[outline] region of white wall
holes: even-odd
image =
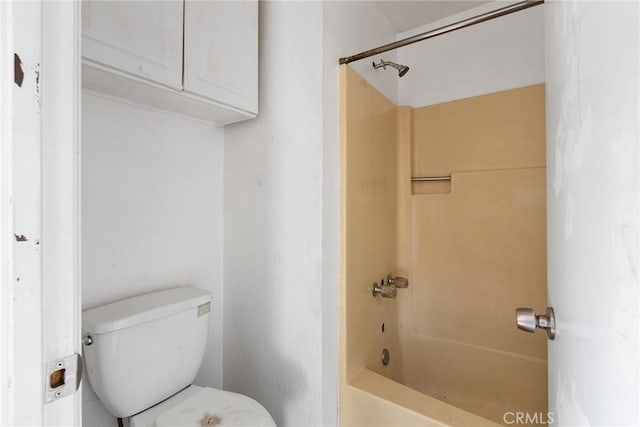
[[[225,293],[224,316],[224,388],[251,396],[265,406],[279,426],[321,425],[322,395],[322,117],[322,6],[319,2],[260,2],[260,103],[258,119],[225,127],[224,211]]]
[[[279,426],[337,425],[337,354],[338,332],[337,318],[338,206],[338,58],[368,48],[379,41],[393,40],[394,35],[374,3],[362,2],[260,2],[260,113],[258,119],[225,127],[225,225],[224,388],[254,397],[270,411]],[[377,79],[390,96],[395,98],[395,85],[391,72],[374,72],[361,64],[368,78]]]
[[[394,30],[375,1],[328,1],[323,3],[323,23],[324,93],[325,115],[325,124],[335,127],[335,132],[331,132],[331,140],[338,137],[338,85],[339,81],[338,66],[338,58],[350,56],[393,41],[397,38]],[[372,62],[379,62],[381,58],[390,61],[397,61],[397,51],[390,51],[385,53],[350,63],[349,66],[362,76],[393,102],[397,102],[397,71],[390,69],[373,69]]]
[[[640,304],[640,9],[638,2],[597,2],[567,1],[546,4],[547,111],[548,243],[548,286],[549,302],[554,308],[558,324],[557,338],[549,346],[549,401],[556,425],[640,425],[640,350],[639,308]]]
[[[545,81],[544,54],[544,6],[537,6],[519,12],[398,49],[398,61],[411,67],[409,73],[398,81],[398,104],[419,107],[541,83]],[[505,1],[495,1],[399,35],[400,39],[505,6]]]
[[[178,285],[191,285],[208,290],[212,295],[211,321],[207,351],[196,383],[220,388],[222,384],[222,169],[223,154],[222,130],[171,115],[160,113],[83,93],[82,104],[82,294],[84,309],[145,292]],[[93,427],[109,421],[91,392],[87,389],[84,400],[84,424]]]

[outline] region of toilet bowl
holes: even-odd
[[[260,427],[275,427],[275,423],[264,407],[254,400],[244,395],[210,388],[192,385],[157,405],[129,418],[129,427],[152,427],[197,426],[210,425]]]
[[[209,320],[210,296],[206,291],[191,287],[179,287],[146,294],[83,311],[83,337],[85,365],[91,386],[106,409],[117,418],[128,418],[131,427],[197,427],[209,425],[230,426],[275,427],[275,423],[265,408],[247,396],[217,389],[192,385],[204,355]]]

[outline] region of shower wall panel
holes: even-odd
[[[371,285],[390,274],[410,275],[409,262],[399,263],[399,258],[410,259],[411,248],[406,219],[411,213],[408,204],[399,201],[411,201],[410,173],[409,169],[411,148],[411,109],[407,107],[398,108],[363,78],[346,65],[341,67],[340,119],[341,137],[341,270],[340,417],[342,426],[370,426],[409,425],[422,426],[461,425],[488,426],[493,425],[490,421],[440,401],[392,380],[399,378],[403,368],[402,348],[399,341],[401,313],[398,309],[400,300],[410,295],[410,289],[398,289],[397,299],[372,297]],[[381,361],[381,351],[386,348],[390,351],[390,363],[385,367]],[[398,173],[401,168],[404,175]]]
[[[346,340],[342,345],[346,352],[344,377],[348,380],[358,373],[364,366],[382,373],[383,367],[379,359],[383,348],[390,348],[393,357],[397,357],[397,329],[394,325],[397,314],[395,300],[372,296],[371,289],[373,283],[384,278],[395,269],[396,247],[396,157],[397,107],[358,74],[348,67],[341,67],[342,91],[342,133],[342,194],[344,206],[342,225],[345,236],[342,257],[350,261],[343,264],[344,281]]]
[[[342,66],[341,71],[341,383],[341,420],[343,425],[382,425],[387,418],[423,425],[433,423],[476,425],[502,423],[505,412],[547,412],[546,341],[545,334],[526,334],[515,329],[514,313],[517,306],[530,306],[543,311],[546,302],[545,205],[545,121],[543,84],[420,108],[397,107],[348,66]],[[390,273],[410,277],[410,287],[398,290],[396,299],[373,298],[370,286]],[[451,182],[411,183],[411,176],[451,175]],[[391,362],[384,367],[379,359],[383,348],[390,349]],[[412,409],[411,416],[402,406]]]
[[[400,330],[401,366],[395,379],[411,387],[494,421],[503,422],[503,413],[512,411],[547,412],[546,334],[527,334],[515,329],[515,307],[530,306],[542,311],[546,305],[545,136],[544,85],[537,85],[412,110],[410,138],[405,131],[399,133],[399,153],[406,152],[407,139],[411,139],[411,155],[398,165],[399,182],[410,176],[451,175],[451,182],[444,188],[442,183],[414,183],[412,187],[399,187],[398,200],[406,214],[398,215],[398,245],[410,246],[409,252],[398,251],[398,263],[410,271],[411,285],[398,300]]]
[[[413,108],[413,172],[417,175],[444,174],[469,171],[507,169],[545,166],[545,90],[542,84],[419,108]]]

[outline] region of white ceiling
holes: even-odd
[[[393,27],[396,32],[403,32],[416,27],[436,21],[441,19],[481,5],[488,2],[487,0],[481,1],[453,0],[416,0],[412,1],[400,0],[386,0],[376,2]]]

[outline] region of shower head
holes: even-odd
[[[398,73],[399,77],[403,77],[408,72],[410,68],[409,67],[405,65],[401,65],[390,61],[386,61],[381,59],[380,63],[376,64],[374,60],[373,65],[374,69],[376,69],[381,68],[386,69],[386,65],[394,68],[398,70]]]

